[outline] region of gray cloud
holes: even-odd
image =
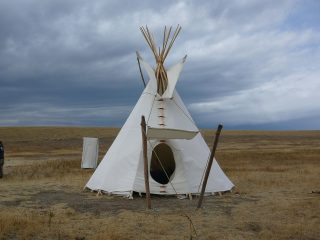
[[[320,60],[319,40],[320,4],[316,1],[309,1],[305,3],[293,1],[183,1],[171,2],[141,1],[137,3],[130,1],[49,1],[16,0],[0,2],[0,96],[1,106],[0,125],[114,125],[121,126],[142,91],[142,86],[135,59],[135,50],[139,50],[148,62],[154,63],[150,52],[139,30],[139,26],[148,24],[158,37],[161,36],[163,26],[180,24],[184,27],[169,57],[167,65],[173,64],[187,53],[188,59],[177,87],[200,127],[210,127],[217,122],[223,122],[231,128],[284,128],[299,129],[320,128],[318,121],[313,121],[318,115],[320,109],[318,93],[320,89],[318,64]],[[310,119],[305,122],[298,119]]]

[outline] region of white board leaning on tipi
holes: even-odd
[[[96,168],[98,159],[99,145],[99,138],[85,137],[83,139],[83,152],[82,157],[81,168]]]
[[[199,194],[210,151],[200,132],[175,88],[175,86],[186,59],[186,56],[178,63],[166,71],[167,85],[162,90],[162,94],[159,93],[159,79],[156,79],[156,70],[152,68],[138,55],[140,61],[148,75],[149,81],[134,108],[114,141],[99,165],[85,186],[92,190],[122,195],[131,196],[133,191],[145,193],[143,154],[140,123],[142,114],[146,118],[148,143],[147,147],[150,193],[155,194]],[[215,159],[214,160],[206,188],[207,193],[227,191],[232,189],[234,185],[224,173]]]

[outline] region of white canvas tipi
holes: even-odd
[[[156,69],[151,68],[139,55],[140,62],[148,74],[149,81],[130,115],[106,154],[85,187],[94,190],[107,192],[111,194],[131,195],[133,191],[140,192],[145,192],[143,157],[143,150],[141,136],[141,115],[145,116],[147,125],[148,150],[147,152],[148,158],[150,193],[155,194],[199,194],[204,172],[210,153],[209,149],[191,116],[181,99],[175,87],[186,58],[167,70],[162,65],[167,54],[168,46],[171,48],[172,44],[180,30],[179,25],[168,45],[170,31],[165,29],[163,49],[155,54],[157,65]],[[216,160],[214,160],[205,192],[217,192],[230,190],[234,185],[223,172]],[[147,29],[141,28],[153,52],[154,40]]]

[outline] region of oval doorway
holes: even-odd
[[[153,179],[157,182],[161,184],[166,184],[170,182],[174,173],[176,165],[175,163],[174,156],[172,149],[167,144],[163,143],[160,143],[153,149],[152,154],[150,166],[150,174]]]

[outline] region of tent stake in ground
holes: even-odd
[[[150,194],[149,181],[148,166],[147,147],[147,142],[146,129],[146,125],[145,118],[143,115],[141,118],[141,125],[142,139],[143,149],[144,167],[144,174],[145,186],[146,194],[147,208],[150,209],[151,209],[151,201]]]
[[[223,127],[223,125],[219,124],[218,128],[216,132],[213,146],[206,171],[202,186],[201,192],[197,207],[198,209],[200,208],[202,204],[203,198],[205,191],[208,179],[212,165],[215,154],[216,149],[218,144],[220,134]]]

